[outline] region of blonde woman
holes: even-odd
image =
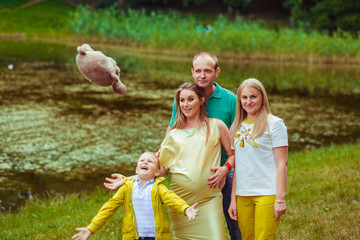
[[[288,148],[288,143],[287,130],[283,120],[271,114],[266,92],[261,82],[256,79],[251,78],[242,82],[237,92],[237,109],[235,119],[230,130],[230,134],[235,150],[235,171],[233,181],[231,203],[229,209],[229,214],[231,218],[238,221],[239,226],[242,236],[242,240],[259,239],[275,239],[278,224],[280,220],[280,216],[286,213],[285,195],[287,176]]]

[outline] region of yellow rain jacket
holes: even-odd
[[[108,202],[104,204],[95,217],[91,221],[91,223],[86,227],[93,233],[99,230],[115,213],[120,206],[123,205],[122,222],[122,239],[125,240],[129,239],[130,240],[138,239],[140,237],[137,231],[135,213],[132,202],[132,196],[133,186],[135,179],[129,178],[123,178],[125,183]],[[189,205],[172,191],[167,188],[162,182],[166,179],[162,177],[156,179],[151,191],[153,211],[154,211],[155,223],[155,237],[157,240],[172,239],[168,222],[162,206],[164,204],[174,209],[181,214],[184,214],[185,210]]]

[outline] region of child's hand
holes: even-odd
[[[72,239],[81,240],[87,240],[91,235],[92,234],[90,230],[86,228],[76,228],[75,230],[79,232],[80,233],[78,233],[72,237]]]
[[[104,184],[105,187],[110,190],[114,190],[122,186],[123,184],[124,186],[124,180],[122,178],[123,175],[119,174],[113,174],[110,176],[116,179],[106,178],[105,179],[107,182],[108,180],[108,184],[106,181]]]
[[[185,214],[188,218],[190,220],[194,220],[198,214],[199,210],[195,209],[197,207],[198,203],[195,203],[195,204],[185,210]]]

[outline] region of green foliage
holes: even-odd
[[[70,33],[66,28],[69,18],[68,13],[73,11],[74,7],[62,1],[58,0],[46,0],[24,8],[15,8],[1,12],[0,17],[0,32],[4,33],[8,33],[19,32],[29,35],[56,36],[60,36],[69,35]]]
[[[6,0],[0,0],[0,9],[2,8],[6,8],[18,6],[27,2],[27,0],[10,0],[12,1]]]
[[[307,31],[300,29],[281,28],[277,31],[257,23],[245,22],[238,16],[232,21],[220,14],[216,19],[210,22],[199,21],[192,15],[183,16],[176,12],[165,13],[158,11],[154,11],[148,14],[144,11],[130,10],[126,12],[117,10],[113,7],[103,10],[89,11],[87,7],[79,7],[72,16],[69,27],[79,34],[96,35],[103,38],[118,39],[130,45],[139,45],[150,48],[170,48],[185,51],[204,50],[232,54],[247,54],[253,57],[255,53],[259,58],[265,58],[274,54],[278,56],[289,55],[296,57],[315,57],[319,56],[330,57],[335,56],[349,58],[357,58],[360,54],[360,43],[359,39],[346,32],[340,30],[335,32],[331,36],[314,31]]]
[[[127,7],[130,9],[135,9],[148,8],[157,9],[162,8],[175,9],[191,10],[192,7],[201,7],[212,6],[215,4],[219,6],[219,4],[228,7],[235,7],[239,9],[243,9],[249,6],[252,0],[222,0],[222,2],[217,1],[201,0],[184,0],[180,1],[162,0],[129,0],[123,3],[121,7]],[[110,7],[116,5],[113,0],[100,0],[96,2],[96,8],[105,8]]]
[[[231,7],[238,7],[245,8],[249,6],[252,1],[253,0],[223,0],[224,3]]]
[[[333,32],[339,29],[357,34],[360,29],[360,1],[353,1],[331,0],[286,0],[284,5],[291,9],[291,15],[295,25],[298,26],[303,26],[307,24],[313,28],[319,30],[326,30]]]
[[[125,45],[155,49],[172,49],[183,53],[197,51],[211,51],[218,54],[261,59],[266,58],[282,60],[288,58],[293,58],[311,61],[319,59],[323,61],[359,61],[360,51],[360,40],[355,36],[343,30],[334,31],[330,37],[325,33],[310,30],[310,26],[304,22],[299,29],[280,28],[276,30],[259,23],[243,21],[239,15],[232,20],[220,14],[216,18],[206,19],[196,15],[182,15],[178,12],[171,11],[167,12],[157,11],[134,10],[122,11],[114,6],[104,9],[92,10],[87,6],[74,7],[60,0],[46,0],[24,8],[12,8],[2,12],[0,16],[0,31],[8,37],[21,38],[28,36],[44,36],[60,37],[73,35],[75,31],[79,36],[85,36],[89,39],[99,38],[113,40]],[[353,22],[352,15],[348,15],[346,21]],[[298,13],[303,14],[304,10]]]

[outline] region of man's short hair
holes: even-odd
[[[194,68],[193,66],[193,62],[198,58],[203,56],[207,56],[213,59],[215,63],[214,69],[216,70],[218,67],[218,59],[215,54],[208,52],[202,52],[200,53],[195,55],[192,62],[192,68]]]

